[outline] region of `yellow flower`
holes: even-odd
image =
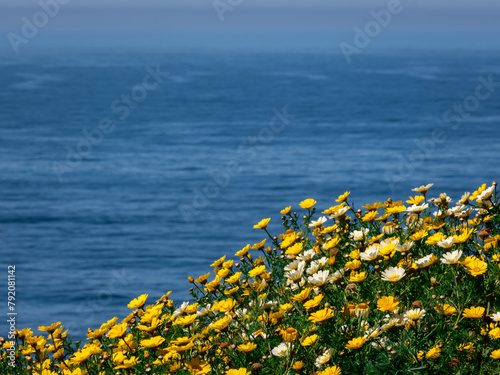
[[[227,316],[224,317],[212,323],[209,327],[219,332],[224,330],[224,329],[228,327],[229,323],[231,322],[231,318]]]
[[[161,345],[165,340],[166,339],[161,336],[156,336],[149,339],[142,340],[140,343],[142,347],[153,348],[155,348]]]
[[[298,370],[299,371],[303,369],[304,365],[305,364],[301,361],[297,361],[297,363],[296,361],[292,367],[294,370]]]
[[[440,356],[441,352],[441,349],[438,347],[440,346],[436,346],[432,348],[426,353],[425,357],[429,359],[436,359]]]
[[[378,212],[376,211],[371,211],[367,213],[362,217],[362,221],[364,222],[368,222],[369,223],[373,222],[378,215]]]
[[[336,366],[332,366],[334,367],[329,367],[324,370],[321,373],[320,371],[320,375],[341,375],[341,371],[340,367]]]
[[[126,306],[129,308],[139,308],[143,307],[148,296],[148,294],[144,294],[134,299]]]
[[[500,328],[498,327],[497,327],[493,329],[489,332],[489,336],[492,338],[496,339],[500,339]]]
[[[470,197],[469,199],[471,200],[471,201],[476,199],[482,192],[486,190],[487,185],[485,184],[482,185],[482,186],[477,189],[479,190],[474,191]]]
[[[367,277],[367,273],[365,272],[358,272],[352,271],[350,275],[350,282],[360,283],[364,281]]]
[[[405,202],[414,205],[418,205],[424,201],[425,199],[425,197],[423,196],[419,196],[411,197],[411,196],[408,198],[410,199]]]
[[[462,315],[467,318],[476,319],[478,319],[482,317],[485,311],[485,308],[481,307],[471,307],[465,309]]]
[[[216,273],[218,276],[224,279],[229,275],[230,271],[230,269],[224,268],[221,269],[217,272]]]
[[[46,332],[50,334],[54,332],[61,323],[62,322],[57,322],[55,323],[54,323],[49,326],[39,326],[38,329],[39,331]]]
[[[312,346],[317,340],[319,336],[316,334],[315,334],[305,337],[301,344],[303,346]]]
[[[121,324],[113,326],[107,334],[107,337],[110,338],[119,338],[123,336],[126,332],[127,328],[128,327],[126,323],[121,323]]]
[[[287,255],[296,255],[300,253],[302,251],[303,247],[303,243],[297,243],[288,248],[285,253]]]
[[[225,261],[226,255],[224,255],[224,256],[220,258],[214,262],[209,266],[213,267],[220,267],[223,263]]]
[[[358,337],[348,341],[348,344],[344,347],[347,349],[356,349],[354,350],[360,349],[363,345],[365,343],[366,339],[365,337]]]
[[[318,306],[322,300],[324,296],[321,294],[319,294],[311,300],[305,302],[303,306],[308,310]]]
[[[196,283],[205,284],[210,274],[211,273],[207,273],[207,274],[200,276],[196,279],[193,281]]]
[[[349,190],[348,192],[347,190],[345,193],[339,196],[336,200],[336,202],[344,202],[348,199],[347,198],[350,194]]]
[[[444,305],[439,305],[434,308],[437,312],[444,315],[445,316],[449,316],[454,314],[457,312],[456,308],[448,304],[442,304]]]
[[[394,215],[396,215],[402,212],[406,211],[406,207],[403,205],[397,205],[399,206],[388,207],[386,210],[387,213]]]
[[[251,375],[251,372],[249,371],[245,368],[241,368],[237,369],[231,369],[226,372],[226,375]]]
[[[230,277],[226,279],[226,282],[232,284],[236,284],[239,280],[242,274],[242,272],[237,272]]]
[[[247,244],[244,248],[235,253],[236,256],[246,256],[250,248],[250,244]]]
[[[294,301],[298,301],[302,302],[306,300],[309,296],[309,295],[312,290],[312,288],[306,288],[299,293],[295,295],[291,298]]]
[[[476,258],[468,263],[466,266],[469,269],[467,270],[469,274],[475,277],[483,274],[487,272],[487,264],[479,259]]]
[[[219,286],[221,279],[217,274],[215,278],[215,279],[205,285],[205,290],[212,293],[216,291]]]
[[[419,241],[426,237],[429,233],[429,232],[424,229],[421,229],[410,236],[410,239],[413,241]]]
[[[174,322],[173,324],[176,325],[188,326],[190,325],[196,320],[197,316],[195,315],[189,315],[182,317],[178,317]]]
[[[296,340],[298,335],[298,331],[296,329],[292,327],[288,327],[287,329],[281,331],[280,333],[282,337],[285,342],[292,342]]]
[[[266,229],[266,228],[268,224],[271,219],[269,218],[265,218],[267,219],[262,219],[258,224],[254,225],[254,228],[257,229]]]
[[[384,296],[377,300],[377,306],[380,311],[385,312],[383,311],[388,311],[392,312],[398,309],[399,302],[392,296]]]
[[[361,261],[355,259],[355,260],[347,262],[345,265],[345,268],[347,268],[351,270],[356,270],[360,268],[361,266]]]
[[[254,268],[248,272],[248,276],[253,277],[254,277],[258,276],[266,272],[266,268],[265,265],[261,265]]]
[[[497,350],[493,351],[492,351],[490,355],[491,358],[496,359],[500,359],[500,349]]]
[[[333,317],[334,316],[333,311],[329,308],[325,308],[323,309],[318,311],[310,314],[309,320],[313,322],[318,323],[324,321]]]
[[[252,248],[253,249],[259,250],[263,249],[265,245],[266,239],[264,239],[264,240],[260,242],[253,245]]]
[[[289,214],[291,210],[291,206],[289,206],[279,212],[282,214],[283,215],[287,215]]]
[[[237,348],[237,350],[243,352],[248,353],[254,350],[257,346],[256,344],[252,342],[249,342],[245,344],[240,344]]]
[[[460,344],[457,348],[457,350],[462,351],[469,351],[474,352],[475,350],[475,345],[471,342],[467,343],[464,343]]]
[[[301,207],[305,209],[309,209],[314,206],[317,202],[313,199],[306,199],[300,203],[300,207]]]

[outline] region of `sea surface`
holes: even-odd
[[[17,329],[61,321],[76,338],[83,338],[88,327],[95,328],[115,315],[123,319],[129,312],[127,302],[147,292],[151,303],[172,289],[175,302],[189,299],[187,275],[197,276],[212,271],[208,264],[225,254],[232,255],[247,244],[262,241],[264,233],[251,227],[263,218],[271,217],[270,230],[278,235],[281,209],[289,205],[298,210],[300,200],[314,197],[320,210],[332,206],[338,195],[350,190],[355,207],[389,198],[406,200],[414,187],[433,182],[430,197],[446,191],[455,201],[465,192],[500,178],[500,53],[496,51],[450,50],[410,50],[364,51],[349,63],[336,51],[293,52],[154,50],[62,50],[0,57],[0,279],[4,279],[0,315],[7,317],[7,265],[15,265]],[[7,334],[6,318],[1,318],[0,337]]]

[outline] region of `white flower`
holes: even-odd
[[[432,183],[425,186],[423,185],[417,188],[412,189],[412,191],[420,192],[425,194],[433,185],[433,183]]]
[[[500,320],[500,312],[497,312],[495,313],[491,316],[492,320],[497,321],[495,322],[499,322]]]
[[[485,190],[477,197],[477,201],[482,201],[491,198],[494,191],[494,186],[491,186]]]
[[[430,206],[426,203],[421,205],[416,205],[414,204],[408,208],[407,209],[408,212],[417,213],[419,213],[428,208]]]
[[[379,253],[379,248],[380,248],[378,244],[373,244],[375,245],[371,245],[365,252],[362,252],[359,254],[361,259],[365,260],[366,261],[371,261],[376,259]]]
[[[408,241],[410,242],[407,242],[402,245],[398,245],[395,249],[397,251],[402,252],[406,252],[410,250],[414,244],[414,242],[412,241]]]
[[[454,251],[443,254],[442,258],[440,259],[441,263],[446,264],[454,264],[458,263],[461,257],[463,252],[460,250],[456,250]]]
[[[211,304],[206,305],[208,306],[202,308],[196,312],[197,317],[198,316],[213,315],[213,312],[211,310]]]
[[[462,196],[460,200],[457,203],[460,205],[462,205],[468,202],[468,199],[471,194],[470,192],[465,192]]]
[[[472,213],[473,209],[469,207],[463,211],[455,214],[456,217],[459,218],[464,218],[468,217]]]
[[[350,235],[350,237],[354,239],[356,241],[362,241],[366,235],[369,231],[369,229],[362,228],[361,230],[354,230]]]
[[[321,286],[327,283],[329,274],[329,270],[322,270],[324,271],[319,271],[313,275],[308,277],[308,281],[312,284],[316,286]]]
[[[184,302],[174,311],[173,316],[176,317],[184,312],[187,307],[188,305],[189,307],[189,302],[185,301],[187,302]]]
[[[315,273],[320,270],[320,266],[321,266],[319,262],[317,261],[313,261],[307,269],[306,272],[310,275],[311,275]]]
[[[291,343],[281,343],[276,347],[272,349],[272,353],[274,356],[281,357],[287,356],[293,346],[292,347]]]
[[[339,270],[337,270],[334,274],[329,277],[329,281],[332,282],[338,281],[341,277],[342,278],[345,272],[345,270],[343,269]]]
[[[415,264],[419,267],[425,267],[431,264],[434,256],[432,253],[428,255],[415,261]]]
[[[285,271],[290,271],[298,269],[302,269],[302,271],[305,267],[306,263],[297,259],[291,262],[287,265],[284,268]]]
[[[438,218],[443,218],[447,216],[448,214],[448,212],[447,211],[443,211],[440,209],[437,210],[439,211],[434,212],[433,215]]]
[[[309,249],[302,254],[297,257],[298,260],[304,261],[308,261],[313,259],[316,254],[314,250],[313,249]]]
[[[285,272],[285,277],[290,280],[295,281],[299,280],[301,278],[304,271],[304,269],[302,268],[298,268],[296,269],[291,271]]]
[[[404,315],[406,319],[415,321],[421,319],[424,315],[425,317],[425,310],[423,309],[418,308],[416,309],[412,309],[407,311]]]
[[[315,361],[315,366],[319,368],[320,367],[330,361],[331,358],[334,351],[333,349],[326,349],[323,354],[318,357]]]
[[[437,246],[447,249],[451,247],[454,243],[455,242],[455,238],[453,237],[448,237],[448,238],[441,240],[437,242]]]
[[[453,215],[458,213],[462,211],[466,208],[464,205],[458,205],[452,208],[448,209],[448,213],[449,215],[453,214]]]
[[[327,221],[327,220],[326,216],[322,216],[317,220],[312,220],[310,224],[309,223],[309,227],[318,227],[320,226]]]
[[[389,267],[388,269],[382,272],[382,280],[387,281],[396,282],[403,278],[405,274],[405,272],[404,268],[398,267]]]
[[[350,208],[349,206],[342,208],[337,211],[336,213],[329,216],[332,219],[340,217],[344,215]]]

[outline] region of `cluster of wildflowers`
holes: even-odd
[[[427,197],[431,184],[414,189],[417,194],[405,202],[389,200],[366,205],[357,210],[348,201],[349,191],[337,198],[336,205],[322,211],[322,216],[316,217],[315,200],[303,200],[297,213],[288,207],[281,211],[284,233],[273,237],[267,229],[270,219],[261,220],[253,227],[266,233],[266,238],[253,245],[248,244],[236,253],[237,261],[222,257],[211,264],[213,271],[195,279],[190,276],[192,301],[175,306],[168,293],[152,304],[146,305],[148,295],[143,295],[130,302],[131,314],[121,321],[115,318],[88,332],[86,343],[72,342],[60,322],[37,329],[47,334],[37,336],[30,328],[16,331],[16,362],[19,373],[44,375],[199,374],[249,375],[254,374],[333,375],[359,373],[368,374],[415,374],[498,373],[500,369],[500,216],[496,182],[489,187],[485,184],[471,194],[466,192],[453,207],[446,193],[433,198]],[[11,346],[4,339],[0,339],[2,345],[0,373],[9,373],[6,348]]]

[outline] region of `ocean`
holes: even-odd
[[[75,338],[83,338],[88,327],[95,328],[116,315],[121,319],[129,313],[127,302],[146,292],[150,303],[172,289],[175,302],[189,299],[187,275],[196,277],[211,271],[209,264],[223,255],[230,256],[247,244],[262,241],[263,233],[252,226],[263,218],[271,217],[270,230],[277,235],[280,230],[280,210],[289,205],[296,211],[301,200],[314,197],[320,210],[333,206],[338,195],[350,190],[355,207],[385,199],[406,200],[416,186],[434,182],[430,197],[446,191],[456,202],[462,194],[500,177],[500,72],[498,51],[458,50],[406,50],[364,51],[349,63],[336,51],[278,51],[208,50],[65,49],[13,56],[0,56],[0,240],[3,278],[7,280],[7,265],[16,265],[16,328],[36,327],[61,321]],[[7,333],[6,319],[0,319],[0,337]]]

